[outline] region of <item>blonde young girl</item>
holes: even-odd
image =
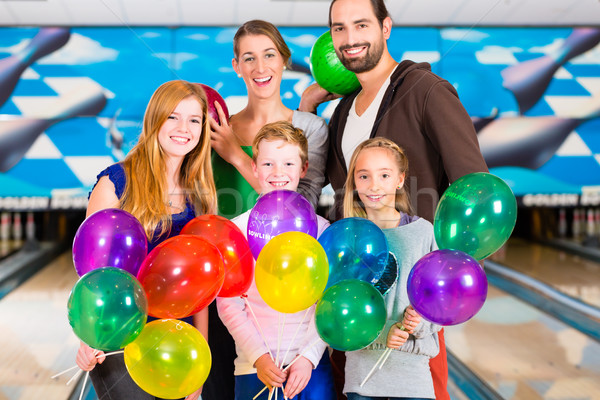
[[[133,214],[140,222],[146,231],[149,251],[168,238],[179,234],[184,225],[197,215],[216,212],[216,194],[210,159],[210,130],[206,96],[200,85],[180,80],[166,82],[157,89],[150,100],[145,113],[142,132],[137,144],[129,153],[123,162],[110,166],[98,175],[98,180],[90,196],[87,212],[87,216],[102,209],[111,208],[120,208]],[[77,356],[77,364],[82,370],[91,371],[90,376],[99,398],[140,399],[155,399],[135,384],[127,372],[122,355],[96,358],[93,349],[82,343]],[[185,321],[195,324],[206,338],[208,313],[204,310]],[[198,399],[200,390],[186,398]]]
[[[438,332],[440,327],[424,320],[410,307],[407,292],[407,278],[411,268],[422,256],[436,249],[432,225],[427,220],[411,215],[410,201],[404,187],[404,180],[408,170],[408,160],[402,149],[393,142],[384,138],[374,138],[361,143],[354,152],[350,161],[348,174],[345,185],[344,206],[344,217],[364,217],[376,223],[384,232],[390,249],[398,261],[398,279],[385,296],[387,312],[387,322],[378,339],[365,349],[346,353],[345,381],[344,390],[349,400],[377,399],[435,399],[432,377],[429,368],[429,359],[439,352]],[[381,370],[379,370],[361,387],[361,383],[387,347],[394,349]]]

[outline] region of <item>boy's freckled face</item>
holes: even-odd
[[[270,141],[266,140],[261,141],[258,145],[258,155],[256,161],[253,165],[255,175],[258,179],[262,194],[277,190],[289,190],[296,191],[300,178],[304,177],[308,166],[308,162],[302,163],[299,146],[289,143],[279,139]]]

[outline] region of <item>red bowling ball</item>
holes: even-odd
[[[220,124],[220,119],[216,108],[214,104],[216,100],[222,108],[225,114],[227,120],[229,120],[229,114],[226,103],[220,94],[216,90],[209,86],[201,83],[198,84],[204,89],[206,94],[208,102],[208,111],[210,116]]]

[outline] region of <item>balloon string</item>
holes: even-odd
[[[293,343],[294,343],[300,327],[301,327],[310,309],[310,308],[311,307],[307,308],[301,321],[298,325],[290,343],[281,362],[283,364],[290,350]]]
[[[83,373],[83,370],[80,369],[66,384],[68,386],[69,384]],[[89,372],[86,372],[86,376],[84,381],[84,386],[83,384],[82,393],[84,387],[85,389],[85,380],[87,380],[87,378],[89,374]],[[94,350],[93,355],[96,356],[100,351],[98,350]]]
[[[392,352],[392,349],[389,349],[387,352],[387,353],[380,364],[378,369],[380,370],[383,366],[389,357],[389,356]]]
[[[274,362],[274,358],[271,351],[263,332],[260,324],[259,324],[254,312],[248,300],[247,301],[247,296],[241,296],[244,300],[246,305],[250,312],[253,318],[254,322],[258,329],[261,337],[262,338],[265,345],[272,360]]]
[[[74,369],[78,368],[78,365],[73,366],[63,371],[58,373],[51,377],[51,379],[54,379]]]
[[[117,354],[124,353],[124,350],[115,351],[113,352],[107,353],[103,355],[96,355],[100,352],[97,350],[94,351],[94,355],[97,359],[104,356],[108,356]],[[54,379],[74,369],[78,368],[78,364],[73,366],[63,371],[58,373],[51,377],[51,379]],[[72,381],[74,379],[80,375],[83,370],[80,369],[65,385],[69,385]]]
[[[281,322],[281,314],[283,313],[279,313],[277,332],[277,351],[275,354],[275,365],[280,368],[281,368],[279,364],[279,349],[281,346],[281,337],[283,336],[283,332],[285,325],[285,318],[288,314],[283,314],[283,325]],[[275,400],[277,400],[277,391],[278,387],[276,387],[274,391],[275,393]],[[280,361],[283,363],[283,360]]]
[[[371,377],[376,371],[381,369],[387,360],[393,349],[388,347],[385,350],[380,356],[360,385],[360,387],[363,387],[364,385]],[[400,329],[404,331],[405,327],[401,325]]]
[[[319,338],[315,340],[306,348],[289,363],[282,371],[283,372],[284,372],[288,369],[301,357],[307,352],[315,345],[321,341],[321,339]],[[253,400],[257,400],[255,399],[260,396],[268,387],[265,385],[263,389],[254,396]]]
[[[77,378],[82,374],[83,370],[79,369],[69,380],[66,384],[68,386],[71,382]]]
[[[88,377],[89,377],[89,372],[90,371],[86,372],[82,387],[79,398],[79,400],[82,400],[84,392]]]
[[[283,313],[279,313],[279,316],[278,337],[275,366],[280,367],[279,363],[279,359],[280,347],[284,330],[286,318],[287,314],[283,314],[283,323],[281,323],[281,314]],[[282,358],[282,364],[284,360]]]
[[[103,354],[105,355],[99,355],[95,357],[97,358],[101,358],[103,356],[107,357],[108,356],[119,354],[125,353],[124,352],[124,350],[118,350],[120,351],[116,351]]]

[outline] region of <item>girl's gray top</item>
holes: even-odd
[[[429,364],[430,359],[439,353],[438,331],[442,328],[423,319],[404,345],[397,350],[393,350],[383,367],[375,372],[362,388],[360,384],[385,350],[388,332],[393,324],[402,321],[405,308],[409,305],[407,290],[407,279],[411,269],[420,258],[437,248],[434,237],[432,224],[421,217],[413,222],[390,229],[383,230],[390,250],[398,259],[398,279],[386,295],[387,321],[379,337],[367,348],[346,353],[345,380],[344,393],[354,392],[366,396],[435,398],[433,384]]]

